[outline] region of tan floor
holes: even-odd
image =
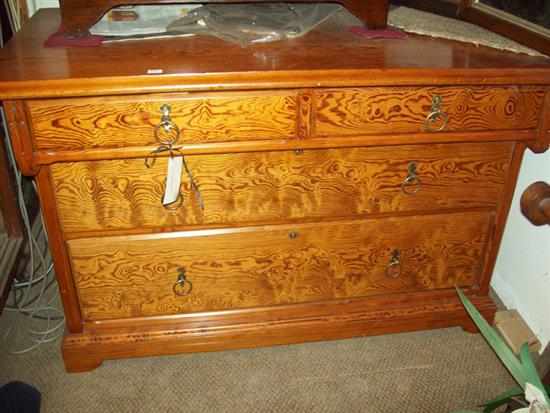
[[[57,343],[48,344],[26,356],[9,356],[0,348],[0,383],[17,379],[35,385],[43,394],[43,412],[105,412],[216,412],[317,412],[359,412],[446,413],[460,408],[473,407],[513,385],[512,380],[481,336],[467,333],[458,328],[260,349],[105,362],[101,368],[89,373],[65,374]]]

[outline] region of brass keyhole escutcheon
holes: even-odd
[[[298,232],[294,231],[290,231],[292,232],[289,232],[288,237],[289,235],[289,239],[293,240],[297,238],[298,238],[299,235]]]
[[[173,291],[176,296],[186,296],[191,294],[193,288],[193,284],[187,277],[185,267],[180,267],[182,268],[178,268],[178,273],[177,280],[173,286]]]

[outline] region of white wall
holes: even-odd
[[[59,7],[59,1],[57,0],[27,0],[28,7],[29,11],[29,14],[32,16],[38,9],[45,8],[52,8]]]
[[[492,287],[507,307],[517,309],[522,316],[541,341],[543,348],[550,342],[550,226],[535,227],[521,215],[519,204],[521,195],[524,189],[532,183],[538,181],[550,182],[550,150],[543,154],[534,154],[527,150],[525,154],[504,236],[493,276]]]

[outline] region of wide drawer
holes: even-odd
[[[373,134],[394,134],[398,133],[479,131],[525,129],[536,129],[538,125],[544,99],[545,89],[533,87],[488,87],[432,87],[418,88],[396,87],[324,90],[316,92],[314,100],[314,135],[322,137]],[[426,122],[429,116],[431,121]]]
[[[83,239],[68,241],[71,264],[84,320],[95,320],[160,315],[300,303],[412,291],[421,291],[474,285],[482,270],[486,243],[493,215],[486,213],[456,213],[444,215],[406,217],[327,223],[186,232],[141,236]]]
[[[51,170],[59,217],[64,230],[69,233],[96,230],[169,227],[184,225],[236,224],[277,222],[307,218],[359,216],[366,214],[405,211],[430,211],[453,208],[480,207],[496,207],[506,180],[513,147],[512,143],[490,143],[486,144],[449,144],[321,150],[274,152],[187,156],[186,161],[193,174],[204,203],[204,211],[200,208],[195,194],[191,192],[189,178],[183,174],[183,204],[166,210],[161,204],[166,174],[166,159],[158,159],[153,168],[147,169],[142,160],[94,161],[52,165]]]
[[[155,132],[160,124],[164,105],[169,106],[168,119],[181,130],[177,144],[261,140],[295,138],[297,131],[297,100],[295,92],[282,92],[258,93],[243,93],[205,94],[197,96],[193,94],[137,96],[45,100],[29,101],[26,106],[31,119],[35,149],[40,150],[80,150],[84,149],[160,145]],[[161,140],[171,140],[175,135],[171,132],[165,132],[161,126],[157,136]]]

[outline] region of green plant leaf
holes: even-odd
[[[524,392],[522,388],[518,386],[510,389],[502,393],[493,399],[485,403],[482,407],[484,406],[483,413],[491,413],[499,407],[508,403],[514,397],[520,396],[524,394]]]
[[[477,309],[465,295],[461,289],[456,287],[457,292],[466,310],[488,343],[493,349],[497,355],[519,385],[524,389],[527,378],[522,364],[512,351],[495,330],[490,326]]]
[[[550,406],[550,399],[546,390],[540,378],[530,354],[528,343],[524,343],[521,347],[520,352],[520,360],[522,363],[525,373],[527,381],[531,384],[535,386],[544,394],[546,401],[547,405]]]

